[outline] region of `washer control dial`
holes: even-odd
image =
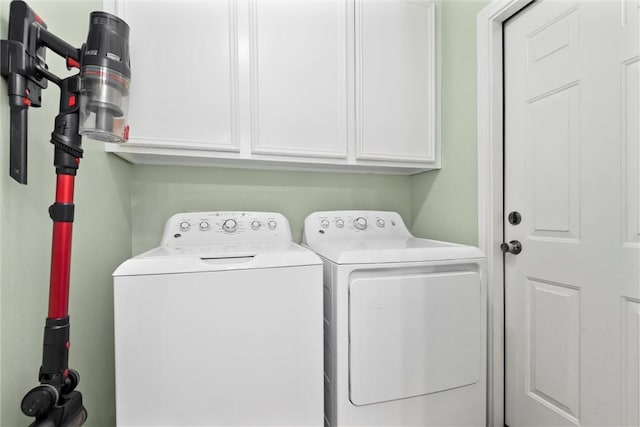
[[[324,228],[328,228],[330,224],[328,220],[327,219],[323,219],[322,221],[321,219],[321,227]]]
[[[228,219],[224,221],[222,225],[222,229],[226,232],[231,233],[236,231],[238,226],[237,221],[234,219]]]
[[[186,221],[184,221],[179,224],[180,231],[188,231],[190,228],[190,223]]]
[[[336,226],[339,228],[343,228],[344,226],[344,220],[342,219],[337,219],[336,222]]]
[[[376,222],[377,226],[381,228],[385,227],[385,222],[382,218],[378,218]]]
[[[277,222],[274,220],[269,220],[267,223],[268,228],[271,230],[272,230],[276,229],[277,225]]]
[[[251,222],[251,227],[253,230],[257,230],[260,229],[261,225],[261,223],[259,221],[255,220]]]
[[[203,222],[200,222],[199,227],[201,231],[205,231],[209,230],[210,226],[209,222],[205,221],[201,221]]]
[[[365,230],[367,227],[367,220],[363,217],[357,217],[353,222],[354,227],[359,230]]]

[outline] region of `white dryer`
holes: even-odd
[[[166,224],[161,246],[126,261],[114,273],[114,299],[117,425],[123,426],[323,426],[323,371],[322,262],[316,254],[292,242],[288,220],[278,213],[238,212],[198,212],[173,215]]]
[[[325,375],[325,426],[484,426],[486,422],[486,309],[485,256],[475,247],[417,238],[410,234],[399,214],[392,212],[366,211],[315,212],[305,219],[303,244],[319,254],[324,261]]]

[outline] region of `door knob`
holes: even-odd
[[[515,255],[519,254],[522,250],[522,245],[519,241],[515,240],[513,240],[508,243],[504,242],[500,245],[500,249],[505,253],[510,253]]]

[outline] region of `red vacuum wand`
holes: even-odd
[[[59,221],[53,223],[52,246],[52,252],[50,282],[49,308],[48,313],[48,318],[62,318],[68,316],[69,285],[71,257],[72,229],[72,222]],[[55,203],[59,205],[73,205],[75,178],[73,175],[61,174],[57,175]]]
[[[68,311],[72,237],[74,214],[74,181],[83,151],[81,147],[82,135],[101,140],[119,142],[126,140],[128,133],[126,118],[130,80],[129,49],[128,44],[129,26],[119,18],[104,12],[92,12],[87,42],[77,49],[48,31],[45,23],[25,2],[13,0],[10,9],[8,40],[0,40],[0,74],[7,80],[11,117],[10,144],[10,176],[20,183],[27,184],[27,112],[29,107],[40,107],[42,91],[50,81],[60,87],[60,112],[56,117],[51,139],[54,146],[54,165],[57,176],[55,201],[48,210],[53,223],[49,308],[44,330],[43,357],[39,375],[40,384],[24,396],[21,407],[24,414],[36,418],[31,427],[82,426],[88,416],[80,392],[75,390],[79,382],[79,373],[68,368],[70,325]],[[66,59],[68,69],[77,68],[80,72],[63,79],[50,72],[44,59],[47,48]]]

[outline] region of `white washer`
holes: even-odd
[[[486,296],[484,253],[474,247],[416,238],[408,231],[399,214],[392,212],[366,211],[315,212],[305,219],[303,244],[322,256],[324,263],[325,370],[325,426],[484,426],[486,422]]]
[[[277,213],[239,212],[199,212],[174,214],[166,224],[161,246],[126,261],[114,273],[114,300],[117,425],[123,426],[323,426],[323,369],[322,262],[314,253],[292,242],[289,224],[285,217]]]

